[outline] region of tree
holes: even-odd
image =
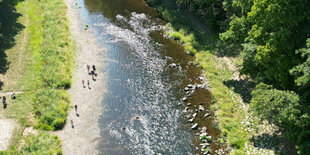
[[[300,125],[300,121],[299,119],[302,114],[299,97],[297,94],[291,91],[285,91],[274,89],[272,86],[261,83],[261,84],[257,85],[256,89],[252,92],[253,97],[250,104],[251,107],[260,118],[270,121],[270,122],[281,126],[284,127],[298,126]]]
[[[227,43],[239,44],[242,48],[242,53],[244,60],[242,72],[249,75],[253,78],[260,82],[271,84],[279,88],[283,88],[290,89],[294,88],[294,78],[290,75],[289,70],[301,62],[301,58],[299,54],[295,54],[295,50],[303,46],[307,37],[310,33],[309,29],[305,29],[304,27],[309,26],[309,10],[310,2],[306,0],[277,0],[279,1],[267,0],[262,1],[260,0],[247,1],[241,0],[235,0],[233,4],[242,10],[233,15],[229,24],[229,28],[226,32],[221,34],[220,38]]]
[[[296,66],[292,69],[290,71],[291,74],[295,76],[295,83],[299,86],[299,90],[305,100],[310,101],[310,62],[310,38],[308,38],[306,45],[308,47],[297,50],[296,54],[301,54],[301,55],[304,60],[304,62]]]

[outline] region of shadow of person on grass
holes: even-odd
[[[21,32],[24,27],[22,24],[17,21],[21,14],[16,12],[15,6],[20,2],[24,0],[1,0],[0,3],[0,74],[4,74],[6,73],[8,69],[9,63],[7,60],[7,56],[5,52],[8,49],[12,48],[15,44],[15,39],[14,37]],[[3,82],[0,82],[0,91],[3,84]]]

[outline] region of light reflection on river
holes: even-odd
[[[185,94],[183,90],[186,85],[192,83],[199,82],[198,78],[202,73],[196,66],[190,63],[194,58],[185,54],[183,47],[179,45],[174,41],[164,38],[161,30],[165,22],[161,21],[155,9],[147,6],[143,0],[76,0],[77,4],[75,8],[79,9],[85,24],[89,24],[89,30],[97,36],[99,43],[108,49],[104,53],[106,67],[104,71],[107,76],[107,91],[102,102],[103,108],[103,113],[100,119],[100,123],[102,140],[98,149],[103,154],[191,154],[195,152],[193,144],[195,140],[193,134],[190,130],[191,124],[187,123],[185,119],[184,104],[179,105],[180,100]],[[195,97],[189,99],[192,102],[210,102],[210,93],[206,90],[199,90]],[[181,64],[174,69],[168,66],[172,63]],[[211,134],[218,132],[207,124]]]

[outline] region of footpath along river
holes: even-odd
[[[195,58],[186,54],[184,48],[175,41],[165,38],[162,31],[163,27],[166,23],[159,18],[159,15],[154,8],[150,7],[142,0],[76,0],[75,7],[79,12],[82,18],[83,25],[88,24],[88,30],[97,37],[97,42],[106,48],[103,61],[105,65],[103,72],[106,74],[107,92],[102,94],[104,98],[102,102],[102,114],[99,120],[102,139],[97,149],[102,154],[188,154],[201,153],[201,141],[197,135],[201,133],[202,127],[206,127],[208,135],[212,136],[212,140],[209,144],[213,155],[216,150],[223,148],[217,141],[219,133],[217,129],[212,125],[213,117],[204,117],[209,111],[211,99],[211,94],[205,87],[202,70],[193,63]],[[199,128],[195,130],[190,129],[195,123],[199,123]],[[193,115],[197,115],[192,123],[188,121]],[[184,98],[187,94],[191,94],[184,103]],[[189,85],[188,91],[183,90]],[[206,110],[199,111],[199,107]]]

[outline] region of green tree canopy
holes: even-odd
[[[290,89],[288,88],[293,88],[294,82],[293,77],[290,75],[289,70],[300,63],[300,55],[295,53],[295,50],[303,46],[307,37],[309,34],[309,29],[303,28],[309,26],[309,9],[310,3],[306,0],[277,0],[279,1],[269,0],[261,1],[261,0],[247,1],[237,0],[239,1],[234,1],[234,6],[241,9],[241,13],[237,13],[231,17],[228,30],[220,35],[221,39],[229,43],[238,44],[242,46],[242,54],[244,58],[243,73],[249,74],[252,77],[258,81],[269,83],[275,86]]]
[[[295,126],[295,125],[299,126],[300,121],[299,119],[302,113],[301,108],[299,97],[297,94],[291,91],[285,91],[274,89],[272,86],[264,84],[260,83],[262,84],[257,85],[256,89],[252,92],[253,97],[251,101],[251,107],[253,108],[257,115],[263,119],[284,127],[291,126]]]

